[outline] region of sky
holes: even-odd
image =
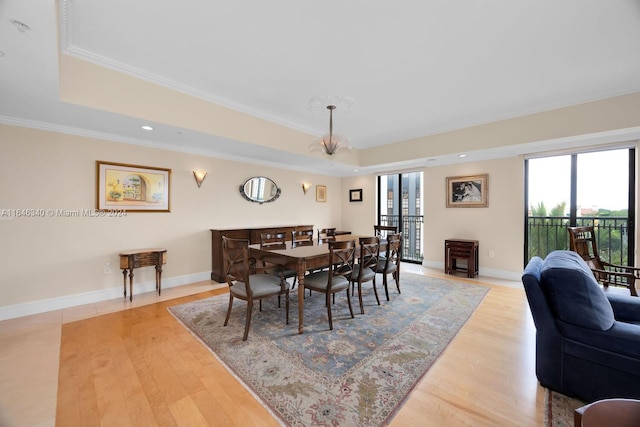
[[[578,206],[615,210],[627,208],[628,194],[628,149],[617,150],[578,154]],[[537,206],[539,202],[543,201],[548,211],[562,201],[566,201],[568,206],[570,198],[570,155],[535,159],[529,159],[529,207]]]

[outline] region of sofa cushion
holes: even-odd
[[[585,328],[603,331],[610,329],[615,321],[613,310],[607,298],[595,279],[590,269],[577,253],[570,251],[554,251],[548,255],[544,261],[541,272],[542,286],[557,317],[564,322]]]

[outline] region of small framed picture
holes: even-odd
[[[465,208],[472,207],[488,207],[488,174],[479,174],[481,175],[450,177],[446,177],[446,207],[461,207]]]
[[[324,185],[317,185],[316,188],[316,201],[319,202],[326,202],[327,190],[326,186]]]
[[[361,202],[362,200],[362,189],[351,189],[349,193],[349,198],[350,202]]]

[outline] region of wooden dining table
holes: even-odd
[[[292,247],[290,242],[286,243],[286,249],[274,250],[261,249],[259,244],[249,245],[250,257],[268,263],[282,265],[296,270],[299,289],[298,290],[298,315],[299,321],[298,330],[299,334],[303,334],[304,316],[304,280],[306,272],[310,270],[323,268],[330,266],[330,255],[328,242],[327,244],[325,239],[322,244],[318,244],[318,240],[314,240],[313,245]],[[355,240],[357,246],[359,237],[366,237],[364,236],[342,235],[335,236],[335,241],[344,241]],[[381,241],[381,251],[387,243]]]

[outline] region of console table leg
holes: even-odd
[[[155,268],[156,268],[156,287],[159,297],[161,294],[161,282],[162,268],[162,264],[158,264]]]
[[[127,269],[123,269],[123,280],[124,294],[125,299],[127,295],[126,279],[127,275]]]
[[[132,298],[133,294],[132,287],[134,274],[133,273],[133,269],[132,267],[129,271],[129,286],[130,298],[130,302],[132,302]]]

